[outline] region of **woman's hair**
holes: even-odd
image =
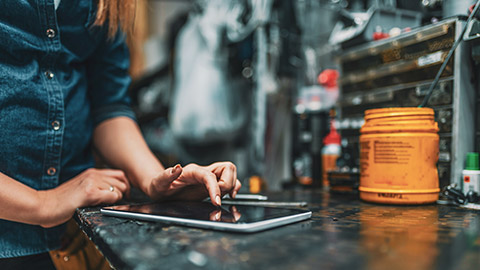
[[[106,22],[108,22],[108,35],[111,39],[117,32],[120,29],[126,33],[131,31],[133,28],[135,18],[136,8],[136,0],[98,0],[98,9],[94,25],[102,25]]]

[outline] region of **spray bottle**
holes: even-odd
[[[330,133],[323,139],[324,146],[322,149],[322,170],[323,174],[322,179],[324,189],[329,186],[328,172],[336,168],[336,161],[341,154],[341,136],[337,132],[335,127],[333,119],[330,124]]]

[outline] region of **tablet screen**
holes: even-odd
[[[234,223],[239,224],[252,223],[307,213],[306,210],[266,207],[243,205],[228,205],[217,207],[208,202],[196,202],[181,201],[177,202],[164,202],[136,205],[122,205],[102,208],[104,209],[129,213],[134,213],[185,219],[204,221],[211,221],[223,223]]]

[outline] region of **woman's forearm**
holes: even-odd
[[[2,187],[0,190],[0,218],[2,219],[36,225],[42,225],[43,219],[43,213],[44,209],[42,201],[40,198],[38,191],[23,184],[0,172],[0,186]]]
[[[165,169],[163,166],[149,149],[143,137],[137,124],[132,119],[125,117],[117,117],[103,122],[95,128],[93,138],[95,147],[108,164],[116,168],[123,170],[133,185],[139,188],[148,194],[148,189],[152,179]]]
[[[124,192],[128,192],[129,186],[123,172],[116,170],[107,170],[89,169],[82,172],[73,178],[53,189],[37,191],[1,173],[0,175],[0,218],[2,219],[46,227],[51,227],[59,225],[69,220],[74,213],[76,208],[107,203],[113,203],[122,198]]]

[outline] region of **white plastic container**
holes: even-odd
[[[480,173],[479,154],[471,152],[467,153],[466,162],[466,168],[462,172],[463,188],[463,192],[465,195],[471,190],[475,192],[480,196]]]

